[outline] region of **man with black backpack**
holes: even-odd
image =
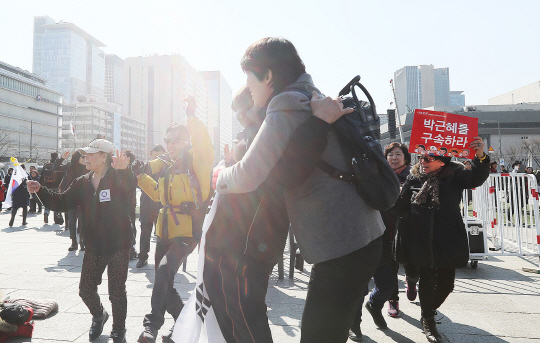
[[[305,260],[313,265],[302,321],[301,342],[347,342],[349,329],[353,321],[357,306],[380,260],[381,254],[381,237],[385,229],[379,211],[370,207],[364,197],[370,194],[360,194],[355,181],[345,182],[339,178],[330,177],[321,168],[315,168],[301,186],[285,190],[285,201],[291,225]],[[297,52],[293,44],[282,38],[263,38],[247,49],[241,63],[242,68],[247,75],[247,84],[252,93],[255,105],[262,107],[268,105],[266,119],[249,150],[239,163],[222,170],[217,177],[217,192],[222,193],[241,193],[253,191],[267,178],[283,154],[296,128],[312,115],[309,93],[315,98],[320,95]],[[334,128],[328,124],[326,147],[321,156],[322,160],[337,170],[349,171],[349,175],[353,174],[351,162],[347,158]]]

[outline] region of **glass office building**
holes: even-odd
[[[63,94],[65,103],[74,103],[79,95],[85,95],[92,94],[98,97],[104,97],[105,71],[105,55],[100,48],[105,45],[72,23],[60,22],[56,23],[53,19],[47,16],[34,17],[33,66],[33,72],[47,81],[49,86]]]

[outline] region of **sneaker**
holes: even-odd
[[[172,336],[174,331],[174,325],[170,330],[168,334],[162,336],[162,342],[173,343],[175,342],[172,340]]]
[[[400,313],[399,308],[399,301],[391,300],[389,300],[388,303],[388,310],[387,312],[389,316],[394,317],[399,317]]]
[[[103,313],[101,316],[97,317],[93,317],[91,327],[89,333],[89,338],[91,341],[97,339],[101,334],[103,330],[104,325],[108,319],[109,315],[105,309],[103,309]]]
[[[155,343],[158,332],[159,331],[155,329],[153,325],[146,325],[143,332],[141,333],[137,342],[142,343]]]
[[[85,251],[85,247],[84,243],[80,243],[80,251]]]
[[[137,268],[141,268],[147,265],[148,264],[148,260],[146,259],[144,260],[139,260],[136,265]]]
[[[381,310],[377,310],[373,308],[372,307],[369,301],[365,303],[365,307],[371,315],[375,324],[376,324],[378,328],[382,329],[386,329],[387,328],[387,324],[382,314],[382,308]]]
[[[356,328],[351,328],[349,331],[349,337],[352,341],[356,342],[360,342],[363,340],[363,336],[360,327]]]
[[[413,301],[416,299],[417,295],[417,290],[416,283],[409,283],[407,280],[407,287],[406,294],[409,301]]]
[[[113,329],[107,341],[107,343],[127,343],[125,336],[126,332],[126,329],[119,330],[115,330]]]

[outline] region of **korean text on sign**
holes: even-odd
[[[457,157],[468,158],[473,157],[469,144],[478,134],[478,118],[471,117],[449,113],[416,109],[414,117],[409,150],[412,153],[418,153],[422,154],[427,153],[440,156]]]

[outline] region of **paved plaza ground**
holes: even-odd
[[[68,252],[70,241],[68,232],[63,226],[43,224],[43,216],[29,215],[27,226],[21,226],[22,218],[19,214],[12,229],[8,225],[10,215],[3,211],[0,215],[0,289],[12,298],[51,299],[59,302],[59,311],[42,320],[36,320],[33,339],[14,339],[9,342],[88,342],[88,331],[92,317],[78,295],[78,288],[83,252],[78,251]],[[478,268],[474,270],[469,267],[458,270],[455,290],[441,308],[437,318],[441,323],[438,327],[447,342],[479,342],[483,343],[540,341],[540,275],[522,272],[522,267],[535,268],[535,257],[492,257],[479,263]],[[285,260],[285,280],[278,280],[276,267],[270,281],[267,298],[269,320],[275,342],[299,342],[301,318],[309,279],[310,265],[306,265],[305,272],[296,272],[292,280],[287,279],[289,261]],[[365,310],[362,326],[365,342],[426,342],[419,324],[420,311],[419,302],[409,302],[405,295],[403,269],[400,270],[401,317],[396,319],[387,317],[388,330],[378,330]],[[150,310],[150,299],[154,274],[152,262],[140,270],[135,267],[136,261],[131,261],[127,283],[128,307],[127,330],[128,342],[135,342],[142,329],[143,316]],[[188,256],[187,271],[178,273],[174,283],[185,301],[193,289],[196,278],[197,256],[196,252]],[[98,288],[105,308],[110,312],[110,303],[107,296],[106,273],[103,284]],[[104,333],[97,342],[105,342],[110,331],[112,319],[105,326]],[[169,316],[161,332],[167,332],[173,323]],[[288,260],[288,250],[283,257]],[[152,255],[155,246],[152,242]]]

